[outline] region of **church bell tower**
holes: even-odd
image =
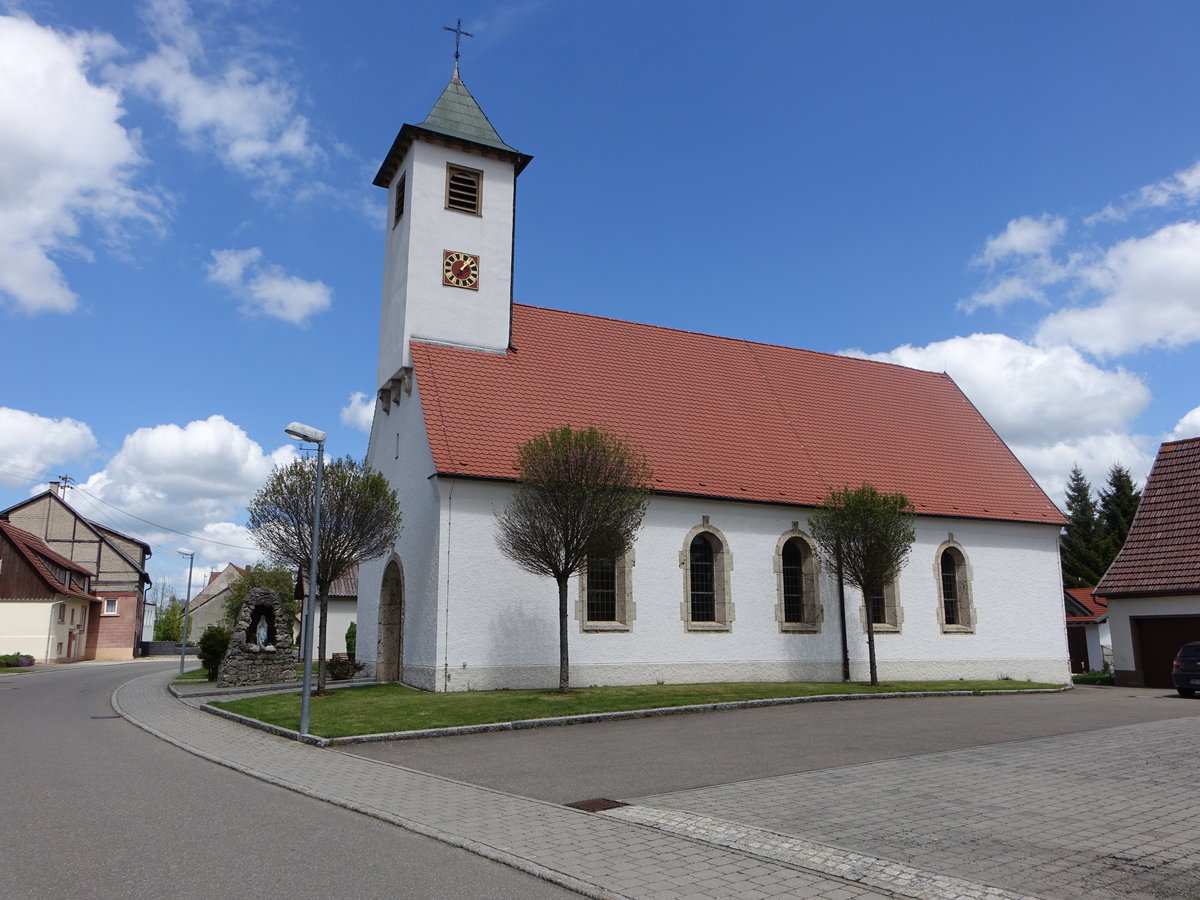
[[[503,142],[460,78],[456,61],[452,78],[425,120],[418,125],[404,124],[372,183],[387,189],[389,196],[377,384],[383,398],[411,365],[410,341],[428,341],[502,352],[508,348],[510,335],[516,177],[532,159]]]

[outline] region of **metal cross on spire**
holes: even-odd
[[[455,34],[455,62],[456,68],[458,63],[460,55],[461,39],[463,36],[474,37],[473,34],[465,31],[461,28],[463,19],[459,17],[456,22],[456,26],[443,26],[444,30],[449,31]]]

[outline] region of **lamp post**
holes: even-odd
[[[312,649],[313,633],[312,620],[315,604],[315,594],[318,569],[321,503],[324,444],[327,436],[326,432],[298,422],[291,422],[285,430],[286,434],[300,441],[316,444],[318,455],[313,515],[310,568],[302,627],[303,674],[299,736],[307,734],[309,730],[312,676]]]
[[[189,571],[187,588],[185,592],[186,597],[182,630],[179,671],[180,676],[184,674],[186,650],[189,625],[189,613],[194,562],[194,551],[184,548],[178,548],[177,553],[182,556],[189,558]]]

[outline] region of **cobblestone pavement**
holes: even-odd
[[[644,898],[819,898],[823,900],[866,900],[872,898],[1020,897],[1017,893],[998,891],[913,866],[898,866],[876,858],[871,851],[849,854],[771,834],[715,823],[667,828],[666,817],[650,814],[643,823],[634,809],[625,818],[579,811],[274,736],[207,714],[171,696],[166,690],[171,674],[146,675],[121,686],[113,696],[113,708],[135,724],[191,752],[275,784],[385,820],[532,873],[589,896]]]
[[[815,846],[868,854],[949,876],[996,885],[1049,898],[1200,898],[1200,868],[1195,859],[1200,840],[1200,792],[1197,788],[1195,754],[1200,742],[1200,718],[1192,717],[952,751],[642,797],[615,813],[723,845],[753,839],[756,831],[792,836]],[[738,823],[741,829],[721,831],[729,823]]]

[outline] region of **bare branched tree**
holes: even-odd
[[[328,462],[324,468],[316,588],[319,605],[318,693],[324,692],[328,599],[330,586],[354,565],[384,555],[396,544],[401,528],[401,514],[396,496],[384,477],[366,464],[348,456]],[[299,459],[284,467],[276,468],[248,506],[248,526],[256,543],[274,563],[308,572],[311,551],[316,473],[315,459]]]
[[[560,692],[569,690],[568,612],[567,591],[569,578],[584,569],[589,553],[619,555],[628,549],[641,525],[649,499],[651,472],[643,453],[595,426],[577,430],[565,426],[545,432],[518,449],[519,484],[508,507],[497,518],[499,547],[504,554],[528,572],[555,578],[559,594]]]
[[[870,598],[882,595],[885,587],[895,581],[903,567],[915,539],[914,522],[915,509],[904,494],[884,494],[869,484],[855,489],[846,487],[832,491],[809,517],[810,531],[822,555],[836,566],[842,579],[862,591],[867,628],[870,677],[872,686],[878,684],[874,638],[874,619]]]

